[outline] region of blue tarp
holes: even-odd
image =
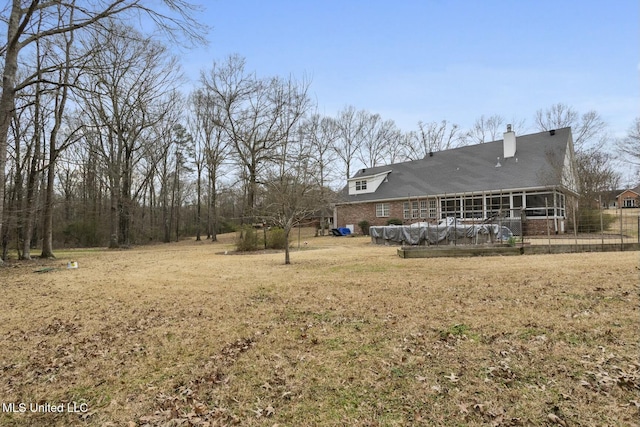
[[[341,228],[335,228],[331,230],[332,234],[335,236],[346,236],[351,234],[351,230],[349,228],[343,227],[339,227]]]

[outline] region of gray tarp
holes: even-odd
[[[450,241],[462,240],[463,238],[472,239],[480,235],[486,235],[491,241],[505,239],[511,236],[511,232],[505,227],[501,227],[496,224],[479,224],[475,225],[453,224],[449,225],[445,224],[422,224],[417,225],[405,226],[371,226],[369,232],[373,240],[379,243],[383,243],[383,241],[388,241],[398,244],[416,245],[431,244],[436,244],[445,240]]]

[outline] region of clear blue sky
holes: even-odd
[[[201,69],[209,69],[214,60],[221,60],[234,53],[246,58],[247,68],[261,76],[307,76],[312,80],[311,91],[321,113],[334,116],[347,105],[381,114],[384,119],[392,119],[405,131],[415,129],[418,121],[437,121],[445,119],[468,129],[479,115],[499,114],[508,119],[525,119],[530,131],[535,112],[561,101],[581,112],[596,109],[607,122],[615,136],[622,136],[640,112],[640,13],[638,0],[519,0],[515,1],[473,0],[399,0],[395,1],[363,0],[211,0],[203,4],[207,11],[200,18],[212,28],[209,47],[183,53],[182,62],[188,76],[196,80]]]

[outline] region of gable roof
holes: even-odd
[[[386,179],[373,194],[348,194],[346,186],[342,193],[343,203],[367,201],[400,199],[408,197],[433,196],[457,193],[465,193],[562,186],[566,187],[563,176],[567,164],[573,165],[573,159],[565,156],[573,156],[573,144],[570,128],[563,128],[551,132],[547,131],[533,134],[518,136],[516,140],[516,152],[514,157],[503,159],[503,140],[461,147],[437,152],[423,159],[359,170],[353,177],[361,179],[386,171],[391,170]]]
[[[640,185],[636,186],[636,187],[623,190],[622,191],[618,190],[619,194],[616,195],[618,196],[614,196],[617,198],[621,196],[626,192],[632,192],[640,196]]]

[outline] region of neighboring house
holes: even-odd
[[[567,202],[577,197],[577,181],[571,128],[566,128],[516,137],[509,124],[502,140],[431,153],[424,159],[359,170],[348,182],[334,211],[334,226],[343,227],[357,224],[364,219],[372,225],[386,225],[390,218],[399,218],[406,224],[429,221],[434,222],[450,216],[466,221],[482,222],[490,218],[518,219],[526,217],[526,234],[546,233],[548,224],[553,233],[564,233],[567,214]]]
[[[600,207],[604,209],[617,209],[619,205],[618,200],[618,196],[625,190],[606,190],[608,191],[603,191],[599,193],[600,203]]]
[[[626,208],[636,208],[640,207],[640,186],[630,189],[625,190],[617,196],[617,203],[619,207]]]

